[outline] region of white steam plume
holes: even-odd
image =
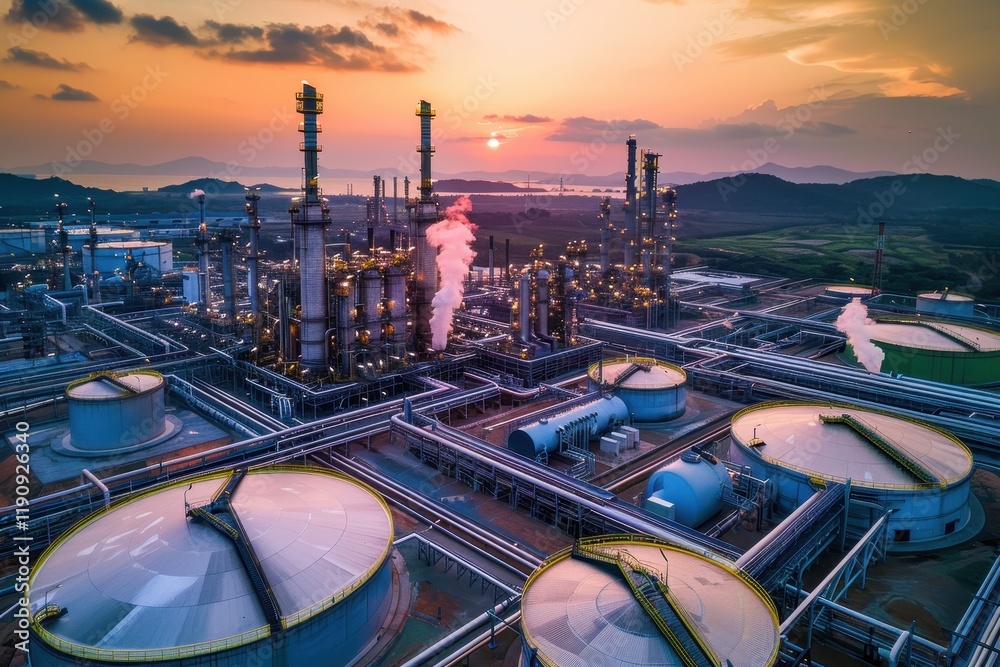
[[[194,199],[200,196],[204,196],[205,192],[201,189],[195,189],[188,195],[189,199]]]
[[[464,293],[464,282],[470,266],[476,254],[471,246],[475,239],[474,231],[478,228],[468,220],[465,214],[471,210],[471,202],[468,196],[461,196],[445,211],[444,218],[427,229],[427,240],[438,249],[436,260],[440,282],[439,289],[432,299],[432,315],[430,322],[432,333],[432,346],[434,350],[442,350],[446,348],[448,335],[451,331],[454,310],[461,306]]]
[[[885,356],[883,351],[871,342],[870,331],[873,322],[868,316],[867,308],[858,298],[854,298],[850,303],[845,306],[835,322],[836,328],[846,335],[857,359],[869,372],[878,373]]]

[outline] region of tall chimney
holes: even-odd
[[[637,221],[637,210],[638,206],[636,184],[637,154],[637,143],[635,135],[630,135],[627,141],[627,170],[625,175],[626,187],[626,196],[624,206],[626,221],[625,255],[624,260],[626,270],[630,270],[635,262],[636,247],[639,241],[639,237]]]
[[[205,194],[198,194],[199,210],[199,227],[196,242],[198,251],[199,269],[199,300],[198,311],[199,315],[208,316],[211,311],[211,289],[209,271],[209,251],[210,237],[205,220]]]
[[[431,171],[431,157],[435,150],[431,142],[431,121],[435,114],[429,102],[421,100],[415,113],[420,119],[420,144],[417,149],[421,159],[419,198],[415,205],[413,232],[414,260],[414,285],[412,302],[414,310],[414,350],[421,354],[430,348],[432,339],[430,325],[432,310],[431,301],[437,289],[437,277],[436,252],[427,239],[427,228],[438,221],[439,217],[437,197],[433,194]]]

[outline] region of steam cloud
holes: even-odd
[[[205,192],[201,189],[195,189],[188,195],[189,199],[194,199],[200,196],[204,196]]]
[[[432,300],[432,315],[430,322],[432,333],[432,346],[434,350],[442,350],[446,348],[448,334],[452,331],[452,321],[454,310],[461,306],[464,293],[464,281],[476,253],[470,247],[475,240],[474,231],[478,228],[465,217],[472,207],[468,196],[462,196],[456,200],[454,204],[446,209],[444,218],[427,229],[427,240],[438,249],[436,260],[440,282],[440,287]]]
[[[885,356],[883,351],[871,342],[869,329],[874,322],[868,317],[867,307],[857,298],[855,298],[845,306],[835,322],[836,328],[846,335],[857,359],[869,372],[878,373]]]

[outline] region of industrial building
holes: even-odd
[[[777,612],[768,596],[751,579],[733,567],[651,539],[630,540],[627,536],[611,536],[580,541],[550,557],[525,583],[522,602],[522,666],[533,667],[538,664],[565,667],[671,666],[692,664],[767,667],[777,664],[779,640]]]
[[[42,555],[32,573],[32,665],[94,664],[245,665],[252,659],[263,665],[350,664],[373,642],[386,617],[392,580],[389,556],[394,534],[389,509],[378,495],[355,480],[315,470],[279,469],[202,476],[169,485],[116,505],[69,530]]]

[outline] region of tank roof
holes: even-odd
[[[118,241],[99,242],[96,247],[99,249],[126,249],[143,248],[164,247],[172,244],[171,241],[135,240],[124,240]]]
[[[32,606],[38,608],[46,591],[48,603],[68,609],[64,616],[46,621],[44,629],[56,641],[107,651],[132,651],[130,661],[174,655],[178,648],[189,656],[247,643],[268,635],[268,622],[233,542],[211,526],[185,518],[185,501],[195,506],[207,502],[228,481],[225,475],[215,474],[164,487],[117,505],[94,516],[59,539],[38,562],[31,576]],[[325,471],[288,468],[251,471],[235,490],[230,501],[270,584],[287,628],[334,605],[369,578],[388,558],[393,536],[391,516],[383,500],[357,481]]]
[[[960,302],[966,302],[975,301],[972,297],[950,292],[944,292],[934,291],[917,294],[918,298],[923,299],[927,299],[943,301]]]
[[[564,667],[680,666],[684,664],[634,595],[620,572],[572,557],[567,549],[549,559],[529,580],[524,589],[522,601],[522,625],[527,639],[549,662]],[[604,547],[623,550],[654,572],[667,571],[667,587],[693,622],[696,631],[724,663],[728,659],[734,667],[760,667],[774,664],[779,644],[777,615],[765,594],[744,575],[732,568],[692,553],[651,541],[631,541],[601,542]]]
[[[67,395],[75,399],[106,399],[129,396],[157,388],[165,382],[163,376],[153,371],[96,374],[70,384],[66,391]]]
[[[648,370],[641,369],[626,377],[619,386],[630,389],[645,390],[651,390],[675,387],[686,383],[686,373],[679,367],[650,358],[635,357],[637,358],[615,360],[603,363],[602,376],[605,383],[614,384],[618,376],[628,371],[635,364],[648,366]],[[590,371],[591,378],[596,382],[598,375],[598,369],[596,364],[591,366]]]
[[[764,443],[751,448],[756,455],[773,464],[799,471],[824,480],[841,482],[849,478],[855,486],[886,487],[915,487],[923,485],[916,477],[870,439],[846,424],[824,422],[819,417],[848,414],[872,430],[893,449],[944,485],[950,485],[966,479],[972,472],[973,458],[968,448],[953,436],[923,423],[882,412],[849,406],[824,404],[763,404],[738,412],[733,419],[730,431],[735,441],[747,449],[755,437]]]
[[[871,292],[871,287],[859,285],[828,285],[824,288],[827,293],[859,296],[868,296]]]
[[[1000,334],[981,328],[942,322],[915,321],[875,321],[867,330],[872,340],[906,347],[953,352],[984,352],[1000,350]]]

